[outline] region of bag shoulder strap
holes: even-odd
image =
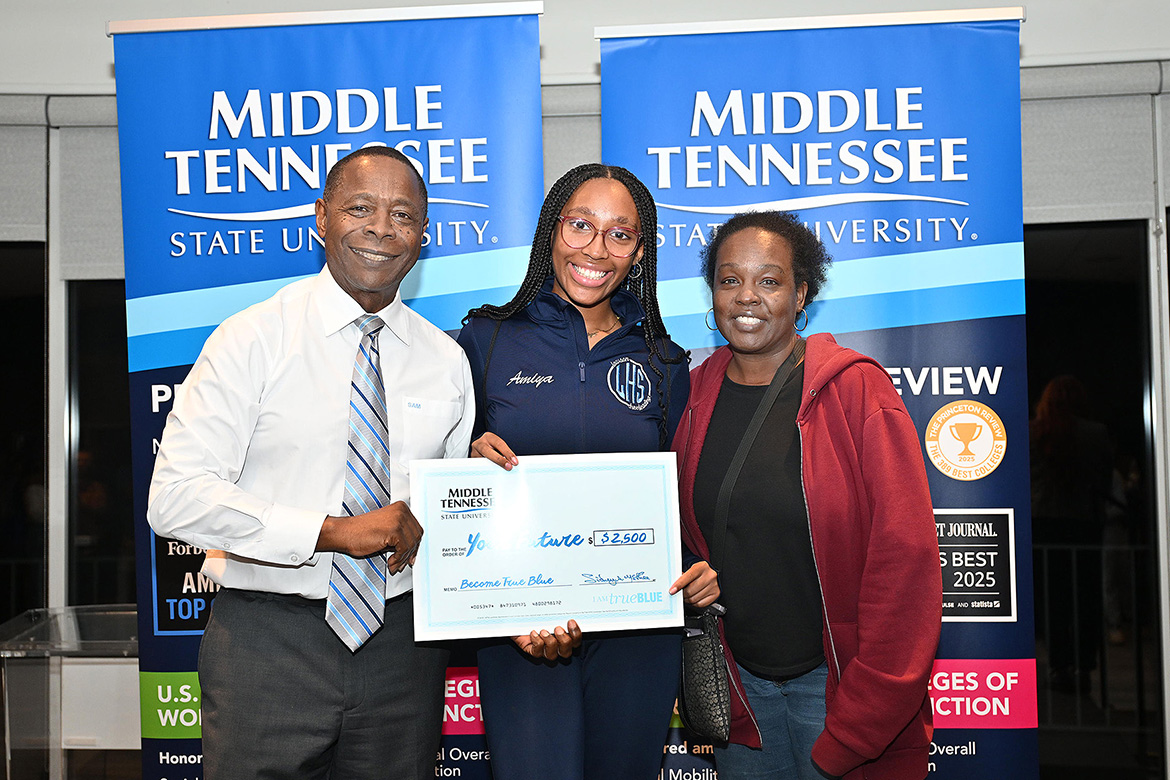
[[[805,350],[805,341],[799,338],[790,355],[776,371],[749,424],[724,477],[717,498],[712,543],[710,547],[712,567],[717,571],[721,571],[729,510],[732,493],[748,454],[779,394],[790,378],[795,367],[803,361]]]

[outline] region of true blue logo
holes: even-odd
[[[615,398],[634,411],[641,411],[648,406],[651,396],[651,383],[643,366],[629,357],[622,357],[612,362],[607,375],[607,384]]]

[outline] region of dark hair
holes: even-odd
[[[707,244],[700,252],[701,271],[709,288],[713,288],[713,278],[719,250],[725,239],[743,230],[753,228],[761,229],[779,236],[787,241],[793,252],[792,266],[796,286],[806,282],[808,286],[804,301],[805,308],[814,300],[826,280],[826,270],[832,260],[820,239],[800,221],[796,213],[781,211],[761,211],[735,215],[724,224],[713,229]]]
[[[1082,461],[1082,450],[1077,441],[1078,421],[1088,414],[1088,393],[1083,383],[1073,375],[1066,374],[1054,377],[1046,385],[1035,408],[1035,415],[1030,423],[1030,442],[1033,459],[1033,484],[1043,481],[1069,491],[1083,490],[1087,480],[1091,484],[1091,477]]]
[[[425,180],[412,161],[404,154],[398,150],[387,146],[368,146],[356,150],[337,161],[327,175],[322,196],[322,200],[329,201],[335,193],[342,173],[349,164],[365,157],[388,157],[404,164],[414,173],[422,198],[423,218],[427,212],[428,196]]]
[[[1075,443],[1076,419],[1086,416],[1088,407],[1088,395],[1084,385],[1076,376],[1066,374],[1056,376],[1047,383],[1036,406],[1035,415],[1031,423],[1032,445],[1047,457],[1063,455],[1068,457],[1070,453],[1075,456]]]
[[[635,278],[629,274],[621,285],[638,299],[645,313],[642,323],[644,337],[651,356],[650,367],[657,377],[657,393],[664,417],[660,423],[660,449],[665,447],[668,438],[666,423],[668,404],[662,388],[664,375],[654,362],[654,357],[664,364],[678,364],[688,359],[685,351],[673,357],[663,354],[669,336],[662,321],[656,295],[657,231],[657,211],[653,199],[645,185],[625,168],[597,163],[589,163],[572,168],[557,180],[546,195],[533,236],[527,273],[514,297],[502,306],[487,304],[471,310],[463,321],[465,325],[472,317],[483,317],[498,321],[508,319],[532,303],[548,278],[553,273],[552,240],[558,217],[572,195],[584,182],[601,178],[617,180],[626,188],[634,201],[643,235],[639,265],[642,272]]]

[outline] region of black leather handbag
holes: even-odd
[[[730,688],[727,665],[719,632],[718,620],[726,611],[717,603],[709,606],[700,614],[686,617],[686,631],[682,645],[682,667],[678,711],[683,724],[695,735],[715,742],[726,743],[730,734],[731,717],[730,704]]]

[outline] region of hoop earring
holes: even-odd
[[[627,279],[635,280],[641,277],[643,269],[640,263],[634,263],[631,267],[627,275]]]
[[[712,326],[708,321],[708,315],[713,315],[713,307],[704,314],[704,323],[710,331],[716,331],[717,327]]]
[[[801,332],[805,330],[808,324],[809,319],[808,317],[807,310],[802,308],[798,313],[794,319],[794,328],[797,332]],[[795,322],[801,314],[805,315],[804,325],[798,327]]]

